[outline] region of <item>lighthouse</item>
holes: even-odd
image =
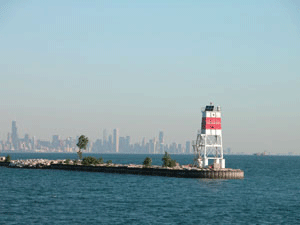
[[[216,107],[211,103],[202,109],[202,116],[201,129],[198,130],[197,138],[193,145],[195,156],[195,165],[201,168],[205,168],[209,166],[213,167],[215,169],[225,169],[225,160],[223,157],[222,134],[221,117],[221,107],[219,106]]]

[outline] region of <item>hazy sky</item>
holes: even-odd
[[[11,131],[11,120],[17,120],[20,137],[27,133],[42,139],[51,139],[51,134],[59,134],[62,138],[84,134],[94,140],[102,137],[102,129],[119,127],[121,136],[130,135],[134,141],[140,141],[142,137],[151,138],[158,135],[159,130],[164,130],[167,144],[173,141],[182,142],[194,139],[201,120],[201,107],[212,102],[222,107],[223,142],[225,147],[231,147],[233,152],[294,152],[300,154],[299,144],[300,110],[300,1],[253,0],[249,1],[200,1],[196,0],[178,1],[173,0],[145,1],[56,0],[46,1],[34,0],[28,1],[0,0],[0,93],[1,99],[0,116],[0,126],[1,138],[6,138],[6,134]]]

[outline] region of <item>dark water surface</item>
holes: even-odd
[[[16,169],[0,168],[0,224],[300,224],[300,157],[292,156],[226,156],[226,167],[239,168],[245,170],[245,180],[215,180],[159,177],[68,171]],[[123,155],[101,154],[105,161],[111,159],[115,163],[141,163],[147,155]],[[11,154],[13,159],[22,158],[43,158],[54,159],[75,158],[77,154],[33,154]],[[192,163],[192,155],[173,155],[172,157],[182,164]],[[153,164],[161,165],[161,155],[152,155]]]

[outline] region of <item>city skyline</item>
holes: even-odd
[[[98,135],[86,135],[94,139],[92,140],[97,139],[102,136],[101,140],[102,139],[108,139],[108,133],[114,134],[113,133],[115,129],[121,130],[119,129],[121,128],[100,128]],[[57,134],[50,134],[43,136],[34,133],[31,135],[39,137],[42,140],[46,140],[50,138],[54,135],[58,135],[62,138],[67,138],[71,136],[77,136],[80,134],[72,135],[66,135],[60,134],[57,132],[53,132]],[[12,124],[15,124],[19,121],[13,120],[9,122],[10,126],[7,127],[6,131],[1,132],[0,137],[1,140],[7,139],[7,134],[10,133],[11,135],[13,127]],[[22,126],[22,123],[18,123],[18,126],[16,127],[17,131],[17,136],[23,137],[30,133],[25,131],[25,130],[29,130],[27,128]],[[156,133],[158,133],[157,139],[161,138],[160,137],[160,133],[164,134],[162,142],[166,143],[170,144],[170,143],[175,141],[175,139],[173,138],[169,138],[167,142],[165,140],[167,139],[164,133],[166,132],[161,129],[157,129]],[[144,135],[141,135],[142,138],[138,139],[138,138],[133,137],[132,141],[134,142],[138,142],[142,140],[143,138],[150,139],[153,135],[148,136]],[[130,136],[130,134],[126,133],[121,134],[124,136]],[[199,125],[199,127],[195,133],[196,135],[197,131],[201,128]],[[195,137],[190,139],[192,140],[196,138]]]
[[[142,139],[135,142],[131,141],[132,137],[128,135],[126,136],[120,136],[118,128],[108,129],[112,131],[110,133],[107,128],[104,128],[102,132],[102,140],[101,138],[91,139],[89,141],[87,152],[92,153],[123,153],[146,154],[162,154],[166,151],[173,154],[194,154],[193,143],[196,140],[186,140],[185,143],[178,143],[175,141],[168,143],[165,142],[165,135],[163,131],[159,131],[157,136],[150,138],[143,137]],[[49,138],[39,139],[39,137],[25,133],[23,138],[18,133],[18,128],[15,121],[12,121],[11,132],[8,132],[6,138],[0,140],[0,151],[9,152],[64,152],[75,153],[78,149],[76,144],[80,135],[74,136],[63,137],[57,134],[50,135]],[[252,153],[234,150],[229,146],[224,146],[224,155],[233,154],[241,155],[245,154],[266,155],[300,155],[296,152],[282,152],[278,153],[269,151],[256,152]],[[116,138],[118,139],[118,144],[114,143]],[[19,142],[19,149],[15,150],[17,146]],[[29,142],[32,146],[28,148],[28,144]]]
[[[110,134],[105,127],[102,138],[98,138],[95,140],[90,140],[87,148],[87,152],[94,153],[116,153],[157,154],[162,154],[166,151],[177,154],[192,154],[191,141],[186,141],[184,146],[175,142],[168,144],[164,143],[164,132],[159,130],[158,138],[154,137],[149,139],[144,138],[138,142],[131,142],[131,136],[120,136],[118,128],[114,128]],[[77,152],[77,148],[76,144],[80,135],[73,137],[62,138],[57,134],[52,135],[52,140],[39,139],[39,138],[26,133],[22,139],[19,134],[16,121],[12,121],[11,132],[8,132],[6,140],[0,140],[0,151],[25,152]]]

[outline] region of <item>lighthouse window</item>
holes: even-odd
[[[206,106],[205,111],[213,111],[214,107],[215,106]]]

